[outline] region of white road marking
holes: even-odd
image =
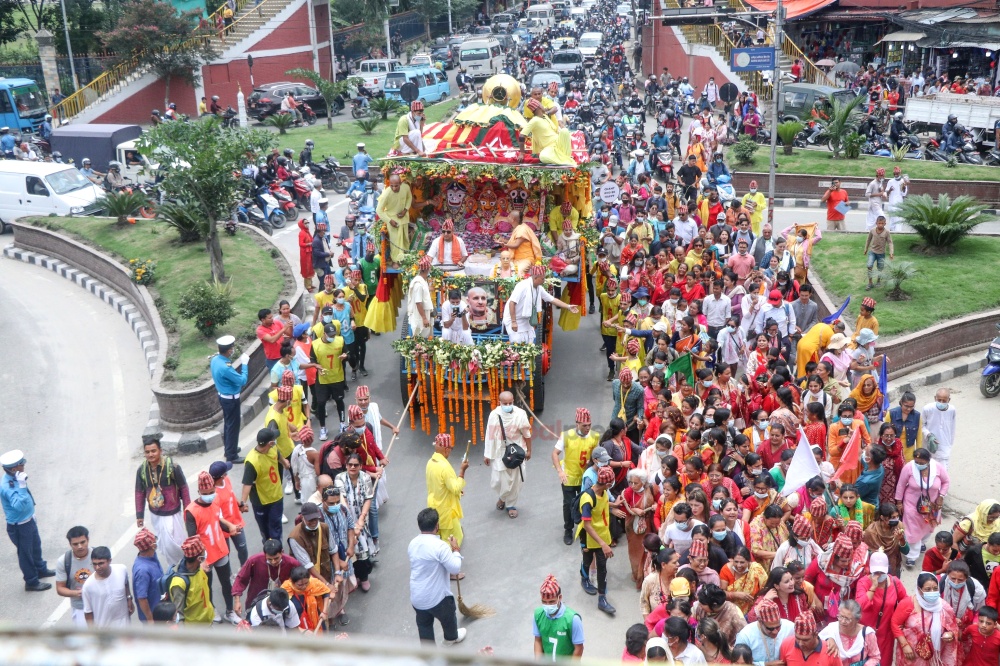
[[[112,376],[115,414],[124,414],[126,410],[126,405],[124,379],[120,365],[117,347],[113,344],[108,346]],[[115,418],[115,436],[118,459],[122,461],[129,459],[128,446],[128,436],[125,430],[124,419]]]

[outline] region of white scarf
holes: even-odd
[[[941,637],[942,633],[941,612],[943,608],[943,603],[940,597],[935,604],[931,604],[926,601],[921,594],[917,593],[914,598],[922,610],[932,614],[932,620],[930,630],[930,636],[935,652],[940,652],[941,648]],[[923,622],[921,618],[921,628],[923,631]]]
[[[929,496],[931,487],[933,486],[934,482],[938,475],[938,466],[935,460],[931,459],[929,462],[927,483],[925,484],[921,477],[922,471],[916,468],[916,462],[912,460],[909,464],[913,464],[913,474],[917,477],[918,485],[922,488],[926,487]]]
[[[849,648],[844,646],[838,623],[834,622],[818,633],[821,639],[832,639],[838,648],[841,659],[852,659],[863,652],[865,646],[866,626],[861,626],[860,631],[852,644]]]

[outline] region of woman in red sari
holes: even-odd
[[[822,404],[817,402],[813,402],[806,405],[806,422],[803,427],[806,438],[809,444],[813,446],[819,446],[823,452],[825,458],[828,424],[827,426],[825,411]]]
[[[894,425],[890,423],[882,423],[878,433],[878,442],[886,449],[888,456],[882,465],[884,472],[883,482],[880,490],[879,499],[881,503],[894,503],[895,491],[900,472],[905,464],[902,444]]]
[[[938,580],[934,574],[924,572],[918,576],[916,593],[912,596],[901,600],[892,617],[892,632],[897,641],[896,651],[896,663],[911,666],[955,666],[958,662],[958,627],[953,608],[941,600]]]

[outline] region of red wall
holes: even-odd
[[[223,106],[230,104],[236,106],[237,85],[241,86],[245,96],[249,97],[251,90],[249,69],[244,58],[225,64],[208,65],[203,68],[203,83],[206,96],[219,95]],[[290,78],[286,73],[289,69],[300,68],[312,69],[312,53],[309,48],[300,52],[285,55],[259,58],[254,57],[253,77],[256,85],[278,81],[286,81]]]
[[[90,122],[95,123],[126,124],[148,124],[152,110],[157,109],[163,114],[166,84],[161,78],[134,94],[122,97],[116,105]],[[193,89],[185,82],[176,78],[171,79],[170,90],[170,101],[175,102],[180,113],[196,117],[198,113]]]
[[[670,27],[665,27],[655,20],[643,31],[643,72],[659,75],[664,67],[668,67],[671,75],[675,78],[687,76],[693,86],[697,88],[707,83],[709,78],[714,77],[719,85],[731,80],[728,75],[718,68],[712,58],[699,56],[689,56],[685,51],[680,41]],[[746,85],[736,79],[735,84],[742,89]]]
[[[310,44],[309,24],[308,15],[308,5],[304,5],[297,10],[282,24],[261,40],[249,47],[247,51],[252,52],[262,50],[268,50],[283,49],[291,47]],[[328,35],[328,29],[318,34],[318,41],[324,41],[319,35]]]

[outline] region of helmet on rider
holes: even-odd
[[[170,103],[168,108],[174,110],[176,110],[177,106],[176,103]]]
[[[288,160],[286,157],[282,156],[277,159],[277,163],[281,166],[285,166],[288,164]]]
[[[965,129],[963,125],[959,124],[954,127],[954,133],[960,135],[965,133]]]
[[[119,162],[115,161],[111,161],[110,163],[109,161],[109,170],[114,171],[119,171],[121,166]]]
[[[160,111],[156,109],[153,109],[151,113],[152,116],[160,117]]]
[[[675,113],[674,109],[667,108],[665,113],[666,113],[667,118],[672,119],[674,118],[675,114]]]
[[[283,150],[283,155],[290,160],[294,158],[294,152],[291,148],[287,148]]]
[[[958,119],[956,115],[954,114],[949,114],[948,119],[947,119],[949,123],[956,123]]]
[[[305,147],[311,149],[314,147],[314,143],[312,139],[307,139],[305,142]]]
[[[91,160],[90,159],[85,157],[85,158],[82,159],[82,164],[85,165],[91,164]]]
[[[50,121],[54,118],[49,114],[46,114],[44,120],[46,121]]]
[[[664,135],[665,131],[666,128],[662,126],[659,126],[657,129],[657,133],[662,135],[663,133]]]
[[[367,171],[358,169],[356,172],[356,178],[359,180],[363,180],[367,178]]]
[[[895,120],[900,120],[900,122],[903,118],[903,113],[901,112],[897,112],[893,115]]]

